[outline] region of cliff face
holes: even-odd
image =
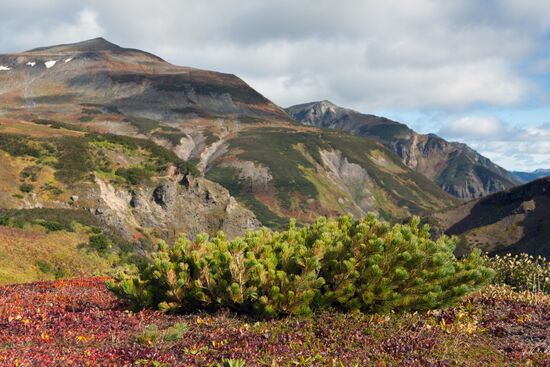
[[[479,247],[486,251],[497,253],[516,253],[525,252],[535,255],[550,256],[550,196],[550,178],[543,178],[524,185],[496,193],[453,209],[436,214],[434,218],[436,225],[450,235],[458,235],[461,239],[459,253],[469,252],[472,248]]]
[[[159,179],[154,185],[144,185],[132,190],[117,188],[99,179],[95,181],[100,192],[94,193],[98,197],[96,214],[107,223],[118,228],[143,229],[150,231],[157,237],[171,241],[176,239],[180,233],[184,233],[194,239],[198,233],[208,233],[212,235],[219,231],[224,231],[230,238],[242,235],[244,231],[257,228],[261,225],[252,212],[238,204],[234,198],[221,186],[204,179],[188,176],[186,177],[167,177]]]
[[[449,142],[433,134],[422,135],[415,132],[403,124],[381,117],[360,113],[352,110],[339,107],[327,101],[321,101],[289,107],[287,111],[295,120],[307,125],[344,130],[356,135],[374,138],[380,141],[398,155],[407,166],[432,180],[447,192],[458,198],[467,200],[481,197],[491,193],[506,189],[518,184],[517,180],[508,172],[464,144]]]

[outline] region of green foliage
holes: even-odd
[[[154,324],[150,325],[147,325],[135,338],[136,342],[140,344],[142,344],[151,345],[155,343],[159,337],[159,333],[158,326]]]
[[[96,108],[83,108],[82,111],[83,114],[91,115],[95,115],[102,114],[102,111]]]
[[[101,233],[94,233],[90,235],[89,239],[89,243],[92,248],[98,252],[102,253],[112,248],[113,247],[113,243],[111,241],[104,233],[100,232]]]
[[[27,179],[28,178],[32,180],[30,181],[36,181],[38,173],[41,171],[42,167],[37,165],[32,165],[34,166],[28,166],[23,169],[20,173],[20,177],[23,179]]]
[[[91,178],[91,173],[94,168],[94,164],[88,148],[87,140],[80,137],[65,137],[57,140],[58,160],[54,167],[56,168],[55,177],[61,181],[70,184],[77,182],[81,180]]]
[[[38,158],[43,154],[40,144],[24,136],[8,134],[0,134],[0,149],[5,151],[13,156],[30,156]]]
[[[146,134],[155,129],[159,127],[160,123],[159,121],[138,117],[129,117],[129,119],[132,125],[137,128],[140,134]]]
[[[545,258],[540,256],[536,257],[523,253],[516,255],[507,254],[503,256],[497,255],[493,257],[485,256],[486,265],[495,271],[495,276],[493,279],[493,284],[503,284],[508,285],[519,291],[542,292],[550,294],[550,262]]]
[[[313,168],[313,164],[298,150],[298,145],[303,145],[311,156],[321,163],[319,148],[326,145],[321,139],[319,134],[303,132],[295,132],[291,130],[282,130],[265,128],[242,132],[234,139],[230,141],[231,148],[236,148],[243,151],[237,155],[242,159],[258,162],[269,168],[274,180],[274,183],[283,207],[290,208],[291,204],[291,194],[298,193],[305,198],[318,198],[317,188],[305,177],[304,173],[300,167]]]
[[[184,334],[188,332],[189,328],[186,323],[175,323],[175,324],[163,330],[159,329],[159,327],[155,324],[148,325],[144,327],[142,331],[137,335],[135,337],[136,342],[141,344],[152,345],[159,341],[163,341],[169,343],[176,343],[180,341]]]
[[[40,208],[34,209],[0,209],[0,223],[14,227],[23,227],[26,223],[43,225],[51,227],[47,223],[55,223],[56,227],[61,228],[58,230],[74,231],[74,223],[76,222],[89,227],[100,227],[101,225],[95,216],[89,212],[83,210],[65,209]]]
[[[453,304],[463,296],[489,281],[493,271],[483,266],[483,261],[477,251],[459,262],[454,256],[455,240],[443,237],[436,241],[430,240],[429,226],[420,226],[419,218],[414,218],[409,224],[392,226],[371,216],[355,222],[348,216],[335,219],[320,218],[310,226],[299,228],[292,221],[287,231],[273,232],[266,229],[247,232],[244,237],[228,241],[222,233],[211,239],[201,234],[194,243],[183,236],[171,247],[161,242],[159,249],[145,265],[135,273],[122,273],[107,285],[110,290],[136,308],[155,307],[165,311],[188,311],[200,308],[210,310],[228,308],[241,312],[270,317],[282,315],[306,315],[315,310],[332,307],[342,310],[358,310],[367,312],[414,311],[443,307]]]
[[[19,188],[21,192],[28,193],[32,192],[34,188],[34,185],[27,183],[22,183]]]
[[[141,167],[132,167],[130,168],[120,168],[116,170],[115,174],[118,176],[123,177],[126,181],[132,185],[137,185],[150,179],[153,173]]]
[[[87,116],[83,116],[79,118],[79,121],[82,122],[89,122],[93,121],[94,117],[89,115]]]
[[[203,131],[203,132],[205,139],[204,144],[205,142],[205,145],[209,146],[216,142],[220,140],[219,136],[215,135],[211,130],[207,129]]]
[[[36,119],[31,121],[35,123],[48,126],[54,129],[63,129],[77,131],[81,131],[85,130],[78,126],[69,123],[61,122],[53,120],[45,119]]]
[[[48,191],[57,196],[62,194],[64,191],[60,188],[50,183],[45,183],[39,188],[43,191]]]
[[[182,339],[183,335],[189,331],[189,326],[185,323],[175,323],[175,324],[163,331],[163,339],[165,342],[169,342],[173,343],[177,342]]]
[[[73,230],[72,226],[71,228],[67,228],[63,226],[63,225],[59,223],[54,221],[36,220],[32,222],[34,223],[32,224],[37,224],[43,227],[48,231],[46,232],[52,232],[64,230],[68,230],[72,231]]]
[[[51,273],[54,271],[54,267],[49,263],[45,261],[41,260],[37,260],[36,263],[37,266],[42,273],[46,274]]]
[[[176,146],[180,144],[181,139],[188,136],[187,135],[187,134],[179,132],[171,132],[167,133],[159,132],[154,134],[154,135],[159,137],[168,141],[174,146]]]

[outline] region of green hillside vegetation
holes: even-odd
[[[364,168],[375,185],[373,192],[379,212],[386,219],[403,218],[415,213],[420,213],[453,205],[455,200],[426,178],[404,166],[397,157],[381,144],[369,139],[354,136],[344,132],[328,130],[320,131],[302,131],[286,128],[267,128],[246,129],[228,142],[230,151],[240,160],[256,162],[268,168],[273,180],[274,197],[275,203],[265,203],[257,199],[254,183],[241,178],[238,170],[222,165],[223,159],[206,173],[206,177],[223,185],[237,198],[255,212],[263,223],[277,229],[286,222],[280,218],[296,215],[287,213],[307,213],[317,210],[322,214],[343,212],[338,203],[338,198],[347,194],[337,192],[333,182],[325,180],[325,174],[319,171],[324,165],[320,151],[341,151],[348,161]],[[364,190],[364,186],[356,188],[359,192]]]
[[[30,156],[38,159],[36,163],[52,166],[56,170],[55,175],[56,179],[66,184],[75,184],[76,182],[90,180],[93,176],[94,171],[117,176],[132,185],[138,184],[144,179],[156,173],[162,172],[168,165],[172,164],[176,166],[182,174],[199,173],[194,165],[179,158],[171,151],[159,146],[152,141],[124,136],[108,134],[99,135],[91,133],[81,137],[63,137],[51,139],[32,138],[27,136],[0,134],[0,148],[13,156]],[[110,150],[121,151],[126,154],[143,156],[139,167],[125,167],[117,171],[104,152]],[[32,171],[27,173],[32,176]]]

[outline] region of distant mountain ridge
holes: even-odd
[[[541,178],[550,176],[550,169],[537,169],[537,170],[530,172],[515,171],[511,172],[516,179],[523,183],[527,183],[538,179]]]
[[[382,117],[362,113],[349,109],[340,107],[326,100],[292,106],[286,109],[287,113],[297,121],[306,125],[343,130],[356,135],[377,139],[400,157],[404,164],[432,180],[444,190],[456,197],[466,200],[474,199],[515,186],[520,182],[510,173],[492,162],[464,144],[447,141],[434,134],[423,135],[415,132],[404,124]]]

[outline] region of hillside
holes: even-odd
[[[378,142],[362,139],[343,132],[328,132],[294,123],[284,111],[233,75],[176,66],[146,52],[119,47],[103,39],[96,39],[74,44],[39,48],[17,54],[0,56],[0,107],[0,135],[27,142],[33,154],[3,147],[4,173],[3,206],[11,208],[56,207],[74,206],[92,211],[106,223],[124,227],[128,237],[150,236],[171,239],[180,231],[193,235],[201,231],[214,232],[220,228],[232,235],[261,224],[273,227],[282,226],[291,216],[307,222],[318,216],[349,212],[357,216],[372,210],[387,218],[404,218],[411,214],[443,209],[455,205],[455,200],[431,182],[402,164],[397,156]],[[41,186],[51,184],[64,193],[56,195],[45,194]],[[65,141],[80,147],[86,154],[80,155],[70,149],[64,154]],[[38,170],[37,183],[31,183],[23,171]],[[22,183],[34,184],[33,192],[20,192]],[[76,172],[78,177],[67,177],[63,164],[69,164],[69,176]],[[70,200],[73,195],[79,198],[75,203]],[[121,140],[116,135],[129,137]]]
[[[446,234],[457,235],[461,238],[460,253],[466,252],[475,247],[494,253],[517,253],[524,252],[534,255],[540,255],[550,257],[550,197],[550,178],[543,178],[527,184],[511,189],[490,195],[484,198],[470,202],[457,208],[434,215],[439,226],[445,229]]]
[[[427,177],[447,192],[458,198],[466,200],[482,197],[488,194],[512,187],[520,183],[511,174],[464,144],[449,142],[433,134],[422,135],[417,133],[403,124],[379,116],[364,114],[348,109],[337,106],[328,101],[322,101],[298,105],[287,108],[287,112],[297,121],[306,125],[343,130],[359,136],[374,138],[380,141],[389,149],[398,155],[404,164],[419,173]]]

